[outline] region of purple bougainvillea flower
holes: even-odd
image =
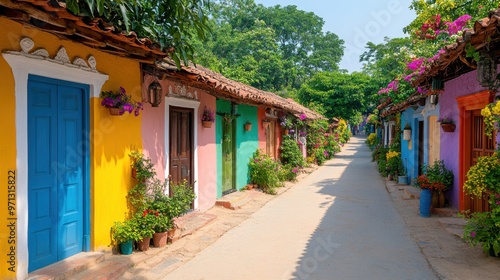
[[[476,234],[476,232],[474,231],[472,232],[471,233],[471,237],[474,238],[475,238]]]
[[[307,117],[306,115],[302,113],[299,117],[300,120],[302,121],[308,118]]]
[[[131,113],[132,113],[133,109],[134,109],[132,105],[127,103],[128,104],[124,104],[123,106],[123,110],[128,112]]]

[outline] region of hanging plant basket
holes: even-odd
[[[214,122],[208,121],[202,121],[202,126],[206,128],[211,128],[213,123]]]
[[[121,109],[119,108],[108,108],[110,113],[110,115],[114,116],[118,116],[123,114],[122,112],[121,114]]]
[[[263,119],[262,124],[263,129],[267,129],[267,128],[269,125],[270,121],[268,120],[264,120]]]
[[[248,122],[244,124],[244,130],[246,131],[250,131],[252,127],[252,123]]]
[[[456,128],[456,125],[454,124],[441,124],[441,127],[444,132],[454,132]]]

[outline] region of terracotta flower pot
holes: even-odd
[[[158,233],[154,233],[153,236],[153,245],[156,247],[162,247],[166,246],[167,242],[167,232],[160,232]]]
[[[441,124],[441,127],[444,132],[454,132],[456,127],[456,125],[454,124]]]
[[[140,241],[138,243],[138,249],[141,251],[147,251],[150,247],[150,245],[151,237],[145,237]]]
[[[108,108],[110,113],[110,115],[117,116],[122,115],[121,110],[120,108]]]
[[[208,121],[202,121],[202,126],[206,128],[211,128],[211,127],[213,123],[214,122]]]

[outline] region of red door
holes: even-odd
[[[484,156],[489,156],[493,154],[495,149],[495,144],[494,137],[488,137],[485,133],[485,126],[483,117],[480,110],[469,111],[471,121],[470,124],[470,144],[469,151],[470,159],[468,169],[476,164],[479,157]],[[476,212],[483,212],[490,211],[488,200],[488,198],[485,194],[481,197],[476,197],[465,194],[464,201],[465,210],[470,210],[471,213]]]
[[[169,170],[171,177],[171,183],[177,184],[186,179],[191,187],[193,183],[192,173],[193,175],[193,110],[191,109],[174,107],[170,107],[170,131],[169,135],[170,149],[170,154]],[[170,190],[170,194],[172,194],[172,190]]]

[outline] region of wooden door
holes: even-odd
[[[192,173],[193,167],[193,110],[191,109],[174,107],[170,107],[170,132],[169,136],[170,144],[169,152],[170,157],[169,166],[170,166],[169,170],[171,177],[171,183],[177,184],[186,179],[191,187],[193,184],[193,177]],[[172,189],[170,189],[170,195],[172,195]]]
[[[495,149],[495,144],[494,137],[490,138],[485,134],[485,126],[483,117],[480,110],[469,111],[471,120],[470,125],[470,142],[469,151],[470,159],[467,170],[476,164],[479,157],[484,156],[489,156],[493,154]],[[470,210],[471,213],[476,212],[485,212],[490,210],[488,202],[488,198],[485,194],[481,197],[476,197],[465,194],[464,197],[464,202],[465,210]]]
[[[276,158],[276,121],[270,121],[269,125],[266,129],[265,134],[266,132],[266,154],[273,158]]]
[[[437,121],[437,116],[430,116],[428,121],[429,127],[429,164],[431,164],[438,160],[440,160],[440,125]]]
[[[85,165],[86,147],[88,143],[84,136],[84,109],[85,90],[78,86],[65,82],[57,82],[40,78],[35,80],[30,79],[28,85],[28,227],[29,272],[35,270],[84,251],[83,239],[84,233],[84,191],[85,177],[88,171]]]
[[[222,194],[225,195],[232,192],[236,191],[235,174],[235,166],[236,162],[235,155],[235,120],[232,118],[222,118],[223,125],[222,130]]]

